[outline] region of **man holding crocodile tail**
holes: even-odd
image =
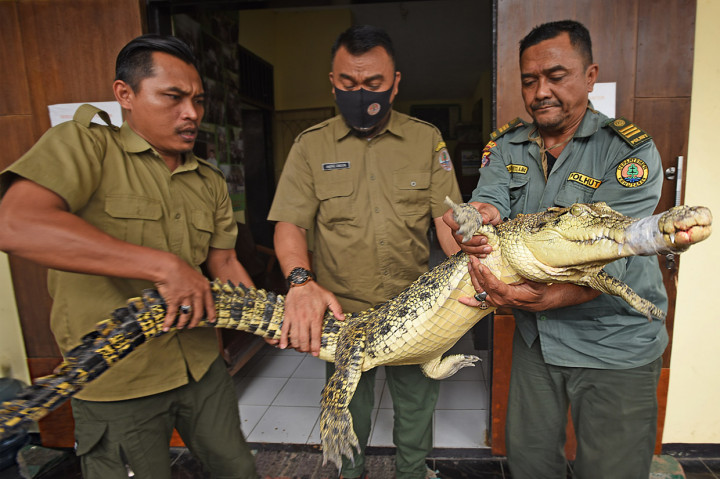
[[[567,475],[563,447],[569,406],[577,437],[577,456],[573,468],[576,478],[633,479],[648,478],[656,436],[657,407],[656,390],[661,367],[661,356],[669,340],[664,323],[656,319],[651,321],[619,298],[571,284],[503,284],[473,257],[470,268],[478,296],[461,300],[469,305],[512,306],[516,322],[506,434],[507,456],[513,478],[553,479]],[[516,119],[493,133],[482,155],[480,179],[470,201],[489,223],[497,224],[505,217],[541,211],[549,207],[602,201],[630,218],[651,216],[661,195],[662,169],[659,154],[649,135],[625,119],[610,119],[594,109],[588,98],[598,75],[598,65],[593,63],[590,35],[584,26],[571,20],[538,25],[520,43],[520,64],[523,100],[532,123]],[[612,262],[604,270],[622,280],[640,295],[666,310],[667,300],[656,256],[638,256]],[[484,237],[477,236],[461,247],[467,252],[481,256],[491,251]],[[443,218],[456,231],[457,227],[450,211]]]
[[[343,312],[361,311],[391,299],[427,270],[429,255],[427,232],[432,217],[444,252],[450,255],[459,249],[448,226],[442,221],[445,194],[457,200],[460,195],[448,152],[438,130],[431,125],[390,109],[402,77],[396,69],[391,39],[383,30],[370,26],[358,26],[341,33],[333,47],[330,80],[340,115],[310,128],[297,137],[282,174],[268,219],[276,221],[275,246],[281,266],[288,277],[289,285],[280,348],[289,346],[318,355],[323,315],[328,307],[341,319]],[[394,439],[397,448],[395,477],[403,479],[424,479],[428,473],[424,460],[432,447],[432,418],[440,383],[424,376],[418,365],[385,368],[395,410]],[[375,370],[364,372],[350,404],[354,428],[363,450],[368,441],[374,397]],[[345,458],[342,469],[342,477],[363,476],[364,456],[362,452],[354,456],[354,464]],[[311,263],[306,234],[311,228],[314,232],[314,243]]]
[[[175,37],[144,35],[129,42],[118,54],[113,91],[124,112],[125,122],[120,129],[110,125],[108,115],[89,105],[80,106],[73,119],[49,130],[36,145],[2,174],[3,201],[0,205],[0,249],[50,267],[48,282],[53,301],[51,317],[53,332],[63,354],[80,344],[82,336],[94,330],[97,321],[154,283],[167,305],[164,329],[178,321],[174,330],[144,345],[78,393],[72,403],[75,420],[76,452],[81,458],[83,477],[90,479],[127,478],[130,469],[137,478],[170,478],[169,441],[175,427],[189,448],[215,477],[248,479],[256,477],[253,457],[242,435],[234,387],[219,354],[214,330],[194,327],[205,316],[214,322],[216,314],[209,283],[199,268],[204,262],[211,277],[251,285],[250,278],[235,256],[236,227],[224,177],[216,168],[191,154],[204,110],[204,89],[190,48]],[[91,122],[97,113],[107,126]]]

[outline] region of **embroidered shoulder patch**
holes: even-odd
[[[438,160],[442,168],[447,171],[452,171],[453,167],[451,159],[449,154],[446,148],[442,148],[438,155]]]
[[[636,147],[643,144],[652,139],[652,137],[632,123],[623,118],[618,118],[609,122],[608,126],[613,130],[627,143],[632,147]]]
[[[567,180],[576,182],[584,185],[589,187],[593,189],[597,189],[600,185],[602,181],[577,172],[573,172],[569,174],[569,175]]]
[[[489,157],[491,152],[490,150],[497,145],[494,141],[489,141],[487,145],[484,148],[482,153],[481,160],[480,168],[482,168],[490,164],[490,159]]]
[[[511,173],[515,173],[526,174],[528,171],[528,167],[524,165],[514,164],[510,164],[506,166],[507,170]]]
[[[628,188],[638,187],[645,183],[649,175],[649,171],[646,163],[642,160],[638,158],[627,158],[619,164],[616,170],[616,178],[621,185]]]
[[[515,128],[524,124],[521,118],[518,117],[506,124],[496,130],[490,134],[490,140],[496,140],[509,131]]]

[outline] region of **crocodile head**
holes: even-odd
[[[521,244],[523,249],[530,253],[532,257],[524,257],[522,261],[534,261],[554,268],[573,267],[582,269],[582,265],[605,264],[620,258],[635,255],[651,255],[661,253],[679,253],[710,236],[712,217],[709,208],[699,207],[679,206],[657,215],[642,219],[637,219],[624,216],[603,203],[589,204],[575,204],[567,208],[553,208],[541,213],[529,215],[520,215],[515,220],[498,226],[498,234],[503,238],[502,245],[518,252],[511,244]]]

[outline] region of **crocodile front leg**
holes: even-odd
[[[640,312],[646,315],[650,322],[653,316],[663,321],[666,317],[665,313],[649,301],[641,297],[627,285],[601,270],[595,275],[589,275],[582,278],[579,282],[596,290],[612,295],[618,296],[624,300],[631,306]]]
[[[470,366],[475,367],[474,363],[478,361],[479,357],[473,355],[461,354],[457,354],[444,357],[438,356],[438,357],[421,365],[421,369],[427,377],[438,380],[447,378],[453,375],[461,369]]]
[[[320,423],[320,432],[323,449],[323,466],[329,459],[340,468],[342,464],[342,456],[344,455],[352,460],[354,456],[353,449],[360,453],[360,446],[356,435],[354,431],[352,418],[348,408],[362,373],[362,364],[364,360],[367,335],[361,323],[355,323],[347,327],[342,335],[338,339],[335,357],[335,371],[322,391]]]

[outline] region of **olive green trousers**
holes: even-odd
[[[516,329],[513,345],[513,355],[506,427],[507,457],[513,479],[555,479],[566,476],[567,470],[564,446],[566,438],[565,430],[570,407],[577,443],[577,451],[573,467],[573,477],[580,479],[636,479],[649,477],[656,436],[657,422],[657,388],[662,358],[640,367],[618,370],[551,366],[544,362],[539,339],[529,349]]]
[[[127,479],[130,469],[136,479],[171,479],[169,444],[174,427],[190,450],[215,479],[256,479],[254,459],[241,432],[237,398],[232,381],[221,358],[217,359],[199,382],[192,381],[181,387],[155,395],[122,401],[100,402],[73,399],[72,406],[75,420],[76,452],[81,459],[82,470],[84,479]]]
[[[391,394],[394,412],[393,431],[393,442],[396,447],[396,479],[425,479],[427,474],[426,457],[431,451],[433,446],[433,415],[439,392],[440,382],[426,377],[417,364],[407,366],[385,366],[386,382]],[[370,436],[375,395],[376,368],[363,373],[349,406],[354,428],[362,452],[354,454],[354,464],[347,458],[343,457],[342,476],[346,478],[360,477],[364,471],[365,459],[364,451]],[[334,370],[334,365],[328,362],[327,377],[329,378]]]

